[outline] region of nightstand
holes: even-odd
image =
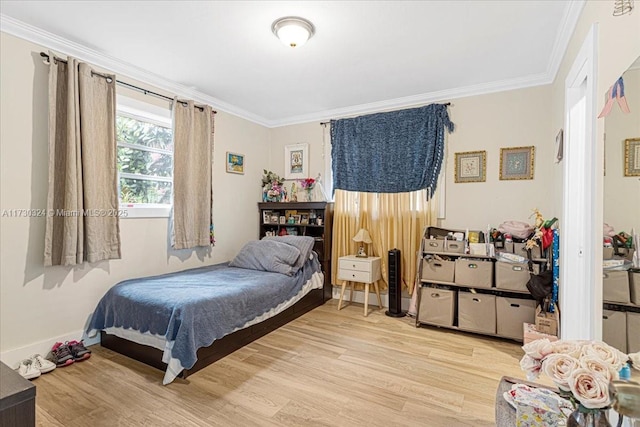
[[[382,308],[381,298],[377,281],[381,279],[381,257],[372,257],[362,258],[351,255],[338,258],[338,270],[337,279],[343,281],[338,307],[339,311],[342,307],[342,303],[346,287],[349,282],[350,286],[350,301],[353,302],[353,282],[364,283],[365,287],[364,306],[364,316],[368,316],[368,306],[369,286],[373,283],[375,292],[377,296],[379,308]]]

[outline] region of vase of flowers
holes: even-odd
[[[263,170],[262,184],[263,194],[262,198],[264,202],[281,202],[286,195],[283,185],[283,181],[281,177],[271,171]]]
[[[312,191],[314,188],[316,182],[315,179],[311,178],[304,178],[306,179],[298,180],[298,182],[304,191],[303,192],[305,195],[306,200],[298,200],[300,201],[304,201],[311,202],[313,198],[312,195]]]
[[[567,426],[604,427],[611,426],[606,416],[611,404],[609,389],[610,381],[619,379],[619,372],[629,359],[627,355],[603,342],[591,341],[577,341],[563,340],[551,342],[547,339],[540,339],[527,344],[522,347],[525,353],[520,362],[520,366],[527,374],[528,380],[535,380],[542,371],[551,379],[560,390],[560,394],[571,401],[574,405],[575,410],[567,420]]]

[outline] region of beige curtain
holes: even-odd
[[[173,237],[172,246],[176,249],[184,249],[210,245],[210,227],[212,219],[212,151],[213,115],[211,106],[195,106],[193,101],[183,102],[175,101],[173,105],[174,172],[173,181]]]
[[[368,229],[373,242],[368,249],[368,255],[381,256],[383,283],[381,289],[387,289],[387,254],[389,250],[396,248],[401,250],[401,271],[402,285],[412,294],[417,270],[417,256],[423,231],[426,226],[435,225],[437,221],[436,197],[431,197],[428,202],[426,190],[406,193],[365,193],[336,190],[335,196],[332,255],[332,283],[337,284],[337,263],[339,257],[356,253],[356,243],[351,240],[360,228]]]
[[[65,61],[57,59],[50,51],[49,88],[49,164],[47,209],[44,260],[45,265],[71,265],[121,258],[120,248],[116,158],[115,115],[115,76],[97,73],[89,66],[70,57]]]

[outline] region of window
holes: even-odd
[[[120,208],[127,210],[127,217],[168,217],[172,202],[173,172],[173,145],[170,112],[155,106],[124,97],[118,97],[118,107],[116,116],[117,159]]]

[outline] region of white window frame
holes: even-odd
[[[127,117],[165,127],[172,128],[171,110],[168,108],[164,108],[121,95],[117,95],[117,104],[116,115]],[[120,204],[120,208],[123,212],[122,218],[168,218],[171,214],[172,204],[166,204],[136,203],[138,204]],[[159,149],[148,147],[142,147],[134,144],[118,143],[118,146],[125,146],[140,150],[168,154],[168,150]],[[118,181],[121,177],[137,179],[145,179],[137,175],[118,172]],[[152,179],[155,181],[173,182],[173,177],[169,178],[165,177],[159,177]],[[173,152],[169,153],[173,156]]]

